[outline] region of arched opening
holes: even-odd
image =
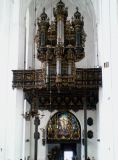
[[[76,157],[77,158],[81,159],[81,128],[79,120],[75,117],[75,115],[70,112],[66,111],[59,111],[51,117],[47,125],[47,138],[48,158],[50,159],[55,158],[58,160],[64,160],[68,159],[68,160]]]

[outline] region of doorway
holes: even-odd
[[[48,157],[50,157],[50,159],[48,158],[50,160],[54,159],[55,160],[77,160],[77,156],[79,160],[81,160],[81,127],[79,121],[75,116],[75,115],[68,111],[59,111],[51,117],[47,125],[47,135],[48,153]]]
[[[77,144],[75,143],[62,143],[60,147],[61,149],[61,154],[62,160],[73,160],[75,156],[76,158],[77,154]]]
[[[53,144],[48,144],[48,155],[49,153],[52,157],[48,160],[52,159],[57,160],[79,160],[77,159],[81,160],[81,144],[79,143],[61,143],[55,144],[51,143]]]
[[[72,160],[73,156],[73,151],[64,151],[64,160]]]

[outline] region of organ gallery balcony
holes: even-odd
[[[86,34],[84,30],[84,18],[79,11],[78,7],[76,7],[76,11],[72,17],[72,19],[68,18],[68,10],[64,3],[60,0],[57,4],[53,11],[54,19],[50,21],[45,9],[44,7],[43,11],[37,20],[37,33],[34,38],[36,44],[37,52],[37,58],[43,65],[43,69],[25,70],[13,70],[13,82],[12,87],[15,88],[23,89],[25,96],[26,100],[33,106],[38,106],[39,109],[67,109],[65,110],[71,109],[76,110],[83,109],[83,98],[86,97],[87,101],[87,105],[88,109],[94,109],[98,100],[98,90],[102,83],[102,68],[76,68],[76,63],[82,60],[85,56],[85,49]]]
[[[89,88],[87,89],[97,88],[102,85],[102,72],[101,68],[89,68],[85,69],[81,68],[77,68],[79,69],[76,69],[76,73],[75,77],[73,77],[66,75],[62,75],[62,80],[60,83],[60,89],[69,88],[81,89],[82,88]],[[40,90],[41,89],[47,89],[50,83],[46,82],[46,78],[45,71],[44,71],[41,69],[38,70],[13,70],[13,83],[12,87],[15,88],[30,89],[34,89],[36,88]],[[55,88],[56,90],[56,82],[55,84],[56,79],[56,75],[53,73],[49,76],[51,88]]]
[[[87,108],[90,109],[94,109],[96,108],[96,104],[98,101],[98,90],[101,85],[102,87],[102,72],[101,68],[93,68],[85,69],[81,68],[77,69],[76,70],[76,75],[75,79],[66,75],[62,75],[62,80],[60,84],[60,86],[57,86],[55,82],[56,80],[56,75],[52,74],[49,78],[49,82],[47,84],[45,74],[46,73],[42,70],[13,70],[13,85],[12,83],[13,88],[16,88],[23,89],[24,93],[25,93],[25,97],[30,104],[32,104],[35,98],[39,109],[48,109],[46,110],[62,109],[66,108],[67,109],[71,109],[75,111],[80,110],[78,109],[83,109],[83,99],[86,95],[87,101]]]

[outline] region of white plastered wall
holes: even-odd
[[[20,90],[13,90],[12,87],[12,69],[17,69],[18,67],[19,47],[19,31],[20,27],[19,17],[20,1],[18,0],[2,0],[4,1],[0,1],[0,17],[1,21],[0,30],[0,51],[1,55],[0,62],[0,72],[1,76],[0,91],[0,139],[0,159],[3,160],[12,160],[21,159],[22,157],[22,144],[23,140],[22,133],[22,122],[23,120],[21,115],[23,110],[23,92]]]
[[[118,129],[117,124],[118,119],[117,112],[118,114],[117,101],[117,91],[118,87],[117,83],[118,81],[117,70],[118,66],[117,59],[117,53],[118,47],[117,43],[118,39],[118,10],[118,4],[117,0],[101,0],[103,1],[99,1],[99,6],[100,10],[98,28],[99,56],[100,64],[102,67],[103,86],[100,90],[99,97],[98,114],[98,137],[100,140],[98,144],[98,160],[100,159],[117,160],[118,158],[117,152],[118,144],[118,136],[117,138],[118,133]],[[110,65],[108,67],[104,67],[104,65],[107,61]]]

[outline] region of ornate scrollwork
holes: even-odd
[[[41,68],[40,70],[14,70],[13,73],[13,88],[33,89],[37,88],[38,89],[46,89],[48,84],[45,83],[45,77],[44,72]],[[97,88],[102,85],[102,73],[101,68],[96,68],[84,69],[80,68],[82,69],[76,69],[76,74],[72,88],[75,87],[79,89],[80,88],[87,88],[91,89],[93,88]],[[69,81],[68,76],[64,76],[62,77],[63,85],[64,86],[67,86],[68,89],[71,84],[67,82],[72,82],[70,81]],[[52,76],[51,79],[51,87],[55,86],[55,76]],[[73,81],[73,77],[69,77],[72,78]],[[62,87],[62,88],[63,89],[65,87]]]
[[[37,56],[39,60],[49,65],[48,63],[50,62],[50,68],[55,67],[55,71],[56,75],[55,82],[56,82],[58,87],[64,84],[61,83],[66,81],[65,80],[62,69],[66,71],[66,76],[68,75],[67,83],[70,82],[74,82],[75,78],[75,65],[74,63],[81,60],[85,56],[84,49],[85,45],[86,35],[84,31],[84,20],[81,14],[78,10],[78,6],[76,9],[76,13],[75,11],[74,16],[71,21],[67,19],[68,15],[68,9],[66,8],[64,3],[60,0],[57,4],[55,9],[54,7],[53,11],[54,17],[54,21],[51,21],[51,23],[49,23],[49,19],[44,8],[42,13],[38,19],[38,27],[37,34],[35,38],[35,40],[37,44],[37,52],[38,52]],[[72,52],[71,54],[69,53]]]

